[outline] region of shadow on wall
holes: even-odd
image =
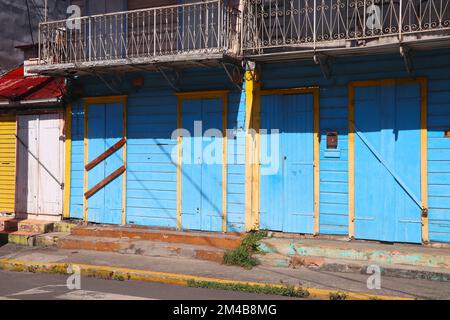
[[[177,224],[177,164],[172,155],[177,149],[177,139],[173,139],[174,132],[177,128],[177,98],[159,74],[147,74],[145,82],[147,86],[138,90],[132,88],[128,76],[120,84],[122,92],[128,92],[127,105],[127,224],[176,228]],[[83,138],[83,117],[81,103],[74,107],[73,135],[72,184],[72,199],[71,212],[75,209],[78,217],[82,210],[82,192],[83,188],[82,173],[82,162]],[[221,213],[223,208],[203,192],[204,188],[199,182],[192,180],[182,169],[182,179],[188,179],[192,188],[191,192],[200,193],[214,210]],[[229,127],[236,129],[240,98],[229,99]],[[97,95],[111,95],[111,91],[105,91],[103,84],[95,83],[91,79],[87,79],[85,87]],[[238,148],[237,140],[229,140],[230,152],[238,153],[231,148]],[[121,137],[112,135],[105,137],[113,140]],[[224,89],[213,82],[215,89]],[[118,153],[112,155],[116,160],[120,158]],[[220,83],[227,83],[225,77]],[[187,88],[183,91],[196,91]],[[246,191],[242,188],[242,195]],[[201,91],[206,90],[200,86]]]

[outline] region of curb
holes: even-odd
[[[288,268],[294,268],[302,267],[316,271],[347,273],[356,273],[367,274],[367,269],[371,266],[370,262],[364,261],[347,261],[335,259],[331,259],[322,257],[294,256],[284,256],[280,254],[260,254],[257,257],[261,264],[265,266]],[[390,265],[382,265],[380,266],[382,276],[419,280],[443,282],[450,282],[450,270],[447,272],[436,270],[427,270],[405,265],[400,266]]]
[[[69,274],[68,269],[71,267],[78,267],[83,276],[122,281],[139,281],[154,282],[174,285],[189,286],[190,281],[214,283],[225,285],[246,285],[264,287],[283,288],[283,284],[277,284],[254,282],[241,281],[206,277],[150,271],[111,267],[69,263],[52,263],[23,261],[0,259],[0,269],[9,271],[20,272],[45,273],[62,274]],[[310,298],[325,300],[330,300],[330,294],[334,294],[338,292],[345,295],[347,300],[414,300],[416,299],[393,296],[390,296],[335,290],[312,288],[302,288],[308,290]]]

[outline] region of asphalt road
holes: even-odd
[[[59,275],[24,273],[20,273],[0,271],[0,300],[115,300],[255,300],[284,299],[284,297],[276,296],[252,294],[247,293],[186,287],[180,286],[145,282],[104,280],[92,278],[81,277],[81,289],[70,290],[67,286],[67,276]]]

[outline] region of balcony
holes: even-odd
[[[32,65],[28,64],[29,72],[45,74],[66,74],[101,69],[128,69],[138,66],[144,66],[149,69],[167,65],[177,67],[211,65],[240,55],[241,16],[238,10],[227,5],[225,0],[217,0],[194,3],[98,15],[51,22],[41,23],[39,29],[39,57]]]
[[[248,0],[243,17],[243,54],[257,60],[288,59],[305,57],[311,57],[318,53],[322,53],[328,56],[339,56],[367,53],[379,53],[398,52],[399,47],[417,50],[450,46],[450,0]]]

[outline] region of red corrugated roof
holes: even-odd
[[[23,65],[15,69],[14,69],[0,77],[0,100],[20,101],[21,100],[36,100],[56,98],[61,98],[63,94],[62,90],[65,90],[64,83],[64,78],[58,78],[43,76],[36,76],[24,77],[24,69]]]

